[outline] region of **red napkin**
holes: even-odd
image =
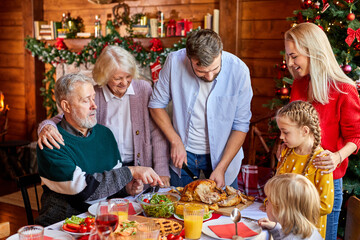
[[[129,215],[135,215],[136,213],[135,209],[134,208],[132,203],[129,203],[128,214]],[[108,212],[108,207],[106,206],[102,206],[100,211],[102,212],[100,213],[104,213],[104,214]]]
[[[43,236],[43,240],[53,240],[53,238],[45,235]]]
[[[235,235],[235,228],[234,224],[226,224],[224,225],[213,225],[208,227],[220,238],[231,239],[233,238],[231,237]],[[258,234],[245,225],[245,224],[241,222],[237,224],[238,228],[238,234],[239,236],[244,238],[254,236]]]
[[[212,220],[217,219],[221,216],[223,216],[221,214],[213,213],[212,212],[212,217],[209,219],[205,221],[204,222]]]
[[[128,215],[135,215],[136,213],[135,209],[134,208],[132,203],[130,201],[128,211]]]

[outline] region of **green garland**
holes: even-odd
[[[44,98],[43,105],[47,111],[47,116],[51,117],[57,114],[57,109],[53,94],[53,90],[55,82],[54,75],[56,70],[56,66],[60,63],[64,63],[71,64],[76,63],[77,66],[88,63],[95,64],[97,58],[105,47],[109,45],[114,45],[122,47],[134,55],[135,59],[139,62],[142,67],[148,67],[158,59],[159,59],[161,65],[163,65],[167,56],[171,52],[176,51],[185,47],[186,39],[182,38],[179,42],[174,44],[172,48],[165,48],[162,52],[154,51],[145,51],[140,42],[136,42],[131,38],[120,37],[119,32],[114,32],[104,37],[92,39],[80,52],[74,52],[67,50],[59,50],[54,46],[50,45],[46,46],[44,42],[28,37],[25,39],[26,43],[26,48],[31,52],[33,57],[37,57],[41,61],[52,65],[51,69],[45,73],[45,79],[43,79],[43,87],[40,88],[41,94]]]

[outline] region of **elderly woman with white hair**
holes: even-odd
[[[165,186],[170,186],[169,159],[169,149],[167,141],[165,137],[160,130],[152,120],[148,110],[148,104],[152,89],[150,83],[142,80],[138,80],[139,76],[138,69],[134,56],[122,48],[117,46],[107,46],[102,52],[96,62],[93,71],[93,77],[98,86],[95,87],[96,95],[95,100],[97,107],[97,119],[98,123],[110,128],[114,135],[117,142],[123,164],[127,166],[142,166],[153,167],[156,173],[159,175]],[[43,144],[50,148],[53,146],[60,149],[59,143],[64,145],[62,137],[56,128],[56,123],[60,121],[63,115],[58,115],[52,119],[43,121],[40,125],[38,130],[39,136],[38,143],[40,148],[43,149]]]

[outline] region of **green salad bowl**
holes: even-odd
[[[144,213],[145,217],[165,218],[169,218],[174,214],[175,210],[176,204],[180,199],[180,195],[172,193],[163,192],[160,192],[156,193],[150,193],[142,194],[135,200],[142,206]]]

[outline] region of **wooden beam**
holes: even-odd
[[[31,53],[24,51],[24,61],[25,65],[24,74],[25,85],[26,93],[25,91],[26,117],[27,115],[26,124],[26,138],[29,140],[36,140],[36,131],[37,123],[41,120],[45,118],[45,110],[42,106],[42,99],[40,96],[40,88],[43,77],[44,69],[44,64],[37,60],[32,57]],[[33,24],[34,20],[43,20],[43,0],[22,0],[23,23],[24,33],[24,38],[28,36],[33,36],[34,34]]]
[[[242,2],[239,0],[219,0],[220,12],[220,24],[219,35],[221,36],[223,43],[223,49],[240,57],[239,55],[241,46],[240,47],[240,42],[241,26],[240,17]]]

